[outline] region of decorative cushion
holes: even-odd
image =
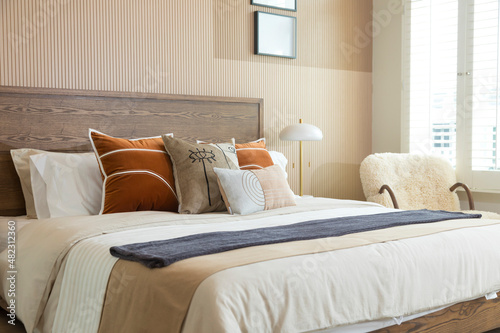
[[[101,208],[102,196],[102,180],[97,161],[94,153],[67,153],[45,152],[46,153],[35,154],[30,157],[30,166],[31,180],[34,202],[38,218],[45,218],[69,216],[94,215],[98,214]]]
[[[223,152],[225,159],[232,161],[235,166],[239,169],[239,165],[235,147],[234,143],[211,143],[198,140],[197,139],[197,144],[207,144],[211,146],[215,147]],[[228,163],[228,168],[230,168],[229,165]]]
[[[225,206],[217,182],[217,178],[213,170],[214,167],[236,169],[236,167],[230,160],[226,159],[224,154],[219,148],[204,144],[192,144],[185,141],[164,135],[162,137],[167,151],[172,161],[177,192],[179,200],[179,213],[192,214],[225,210]]]
[[[239,214],[243,215],[265,210],[273,209],[296,205],[294,195],[287,182],[283,171],[279,166],[274,165],[258,170],[232,170],[215,168],[214,170],[218,177],[219,183],[228,211],[232,214]]]
[[[264,139],[256,140],[258,141],[242,144],[236,144],[235,146],[237,154],[240,169],[242,170],[261,169],[273,165],[273,161],[266,148],[265,141]]]
[[[15,168],[20,180],[21,185],[26,207],[27,218],[37,218],[33,195],[31,182],[30,167],[30,156],[37,154],[43,153],[46,151],[41,150],[25,148],[19,149],[14,149],[10,151]]]
[[[134,139],[130,140],[111,137],[90,128],[89,134],[103,177],[103,193],[101,214],[136,211],[146,210],[177,211],[178,205],[170,159],[165,150],[161,137]]]

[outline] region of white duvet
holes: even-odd
[[[228,269],[210,276],[199,287],[194,296],[183,328],[183,332],[295,332],[310,331],[414,314],[480,297],[500,289],[500,221],[491,221],[490,225],[447,231],[425,236],[322,253],[274,260]],[[170,238],[216,230],[235,230],[280,225],[335,216],[363,215],[393,211],[377,205],[364,202],[311,198],[298,200],[298,206],[241,217],[224,214],[184,215],[158,212],[140,212],[100,216],[50,219],[29,224],[18,234],[17,281],[17,313],[28,331],[81,332],[97,332],[108,278],[116,259],[109,254],[109,247],[117,245]],[[0,260],[0,270],[6,274],[5,251]],[[5,276],[2,277],[4,299],[6,289]]]

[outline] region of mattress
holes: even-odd
[[[360,246],[264,261],[222,270],[206,278],[196,289],[184,321],[183,332],[232,332],[244,330],[250,332],[297,332],[344,329],[350,325],[372,322],[391,324],[406,317],[434,311],[442,307],[483,296],[500,289],[500,266],[491,264],[500,262],[500,245],[497,241],[500,231],[499,220],[456,220],[449,222],[437,231],[399,236],[394,240],[365,242]],[[373,214],[394,211],[372,203],[316,198],[299,199],[296,206],[244,216],[233,216],[223,213],[193,215],[159,212],[140,212],[41,220],[29,224],[18,233],[16,266],[20,273],[17,277],[16,313],[28,330],[63,332],[70,330],[98,333],[109,277],[117,260],[108,253],[111,246],[154,240],[165,239],[218,230],[242,230],[259,227],[280,225],[320,218]],[[0,271],[5,275],[7,263],[6,251],[0,257]],[[2,297],[6,300],[6,277],[2,276]]]

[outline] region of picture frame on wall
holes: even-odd
[[[295,17],[258,11],[254,11],[254,15],[255,25],[254,23],[255,37],[255,54],[289,58],[295,59],[297,56],[296,35],[297,37],[297,21]]]
[[[280,9],[292,11],[297,11],[297,0],[251,0],[251,4],[254,5]]]

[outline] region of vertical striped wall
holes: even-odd
[[[293,12],[249,5],[249,0],[0,0],[0,85],[201,95],[255,97],[264,98],[264,125],[268,146],[285,154],[289,160],[288,172],[291,188],[298,192],[298,143],[280,141],[278,135],[282,128],[303,118],[305,122],[315,124],[324,131],[323,142],[305,142],[305,193],[329,197],[363,199],[359,178],[359,163],[371,150],[371,70],[372,52],[370,27],[372,0],[298,0],[298,11]],[[290,59],[253,55],[253,12],[257,10],[295,16],[298,21],[298,59]]]

